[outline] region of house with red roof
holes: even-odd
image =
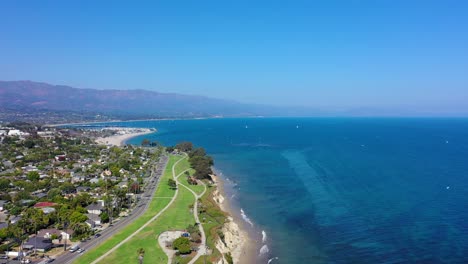
[[[55,206],[58,204],[51,202],[39,202],[35,204],[34,206],[35,208],[50,207]]]

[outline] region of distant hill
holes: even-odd
[[[36,110],[85,112],[110,114],[119,116],[138,117],[195,117],[218,116],[244,116],[267,115],[277,115],[282,112],[274,107],[245,104],[233,101],[217,99],[200,96],[184,95],[172,93],[162,93],[144,90],[110,90],[84,89],[61,85],[54,85],[30,81],[0,81],[0,108],[18,111],[32,111]]]

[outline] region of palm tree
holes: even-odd
[[[137,252],[139,256],[139,264],[143,264],[143,260],[145,252],[144,248],[139,248]]]

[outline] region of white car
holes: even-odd
[[[69,251],[70,252],[72,253],[80,249],[78,246],[74,246],[70,248]]]

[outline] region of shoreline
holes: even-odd
[[[90,125],[102,123],[122,123],[129,122],[150,121],[160,121],[181,120],[198,120],[211,119],[226,118],[224,117],[195,117],[193,118],[157,118],[143,119],[123,120],[98,121],[88,121],[71,123],[51,124],[46,124],[43,126],[48,127],[54,127],[69,126],[86,125]]]
[[[239,213],[235,211],[233,206],[227,197],[225,189],[226,180],[216,171],[212,177],[217,189],[213,192],[213,198],[221,210],[227,214],[228,220],[223,228],[227,232],[235,234],[233,239],[243,246],[238,248],[234,246],[234,250],[229,249],[232,255],[235,264],[240,263],[244,264],[257,263],[258,260],[257,253],[259,246],[256,239],[252,235],[246,225]],[[95,142],[99,144],[118,146],[123,146],[129,140],[136,137],[153,133],[158,131],[155,129],[144,128],[114,127],[119,131],[125,133],[102,138],[96,138]],[[133,130],[137,130],[137,132],[130,132]]]
[[[133,138],[149,134],[156,132],[155,130],[149,130],[147,131],[137,132],[125,134],[115,135],[108,137],[100,137],[95,139],[95,142],[99,144],[117,146],[121,146],[125,145],[127,141]]]
[[[120,120],[98,121],[87,121],[70,123],[50,124],[45,124],[42,126],[49,127],[74,126],[83,125],[90,125],[102,123],[124,123],[128,122],[151,121],[161,121],[192,120],[196,120],[217,119],[244,118],[249,119],[264,118],[268,118],[263,116],[238,116],[240,117],[234,116],[210,116],[206,117],[190,117],[182,118],[184,117],[178,118],[154,118],[142,119]],[[271,116],[270,118],[287,118],[289,117],[277,116]]]
[[[258,245],[257,245],[256,241],[248,230],[245,226],[245,223],[236,211],[234,211],[233,205],[228,201],[227,195],[225,191],[225,180],[216,172],[212,177],[212,178],[216,185],[218,196],[215,200],[222,211],[227,213],[230,219],[237,227],[240,237],[242,245],[239,252],[237,252],[237,256],[234,257],[235,263],[243,263],[241,264],[257,263],[257,254],[256,254]]]

